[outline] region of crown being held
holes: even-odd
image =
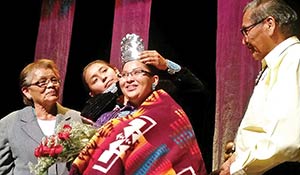
[[[122,64],[124,64],[129,61],[136,60],[140,57],[139,56],[140,52],[144,51],[144,44],[142,39],[139,35],[132,33],[130,34],[126,34],[126,36],[122,38],[121,45],[121,54]]]

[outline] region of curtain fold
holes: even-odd
[[[75,7],[75,0],[43,0],[42,4],[41,15],[38,34],[37,38],[35,54],[35,59],[46,58],[53,59],[57,63],[60,73],[62,82],[60,92],[60,102],[62,102],[63,96],[63,92],[66,73],[69,54],[72,30]]]
[[[142,37],[144,44],[146,50],[148,47],[149,30],[150,24],[151,5],[152,1],[150,0],[116,0],[115,3],[114,21],[113,28],[113,32],[111,49],[110,58],[110,63],[118,68],[121,68],[120,49],[120,43],[122,38],[128,33],[135,33]]]
[[[242,43],[242,36],[239,30],[241,26],[242,16],[242,12],[247,0],[235,1],[237,0],[218,0],[217,23],[217,35],[216,68],[216,103],[215,126],[213,145],[213,165],[212,169],[215,170],[221,166],[224,160],[224,147],[226,142],[234,139],[237,129],[242,118],[253,88],[255,79],[260,67],[260,65],[253,59],[248,50]]]

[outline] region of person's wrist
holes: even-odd
[[[174,74],[180,71],[181,70],[181,66],[174,62],[167,59],[166,60],[167,68],[167,72],[170,74]]]

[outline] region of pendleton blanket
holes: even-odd
[[[194,132],[187,116],[180,106],[163,90],[159,90],[153,92],[142,104],[137,111],[132,114],[122,118],[112,119],[100,128],[90,141],[90,142],[81,152],[72,164],[70,174],[73,175],[90,175],[111,174],[115,175],[148,174],[158,175],[163,174],[172,174],[184,175],[189,174],[205,175],[207,174],[200,150],[196,140]]]

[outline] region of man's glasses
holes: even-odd
[[[60,82],[60,80],[55,77],[48,79],[42,79],[36,82],[29,85],[30,86],[37,86],[41,88],[43,88],[47,87],[50,82],[54,85],[58,85]]]
[[[142,75],[146,74],[151,76],[153,74],[150,72],[146,71],[139,68],[137,68],[130,72],[120,72],[122,73],[118,74],[119,78],[124,78],[124,79],[129,77],[129,75],[130,75],[135,78],[141,75]]]
[[[249,32],[256,26],[264,21],[266,18],[264,18],[262,19],[257,22],[250,25],[246,27],[242,27],[240,30],[242,34],[244,37],[248,36]]]

